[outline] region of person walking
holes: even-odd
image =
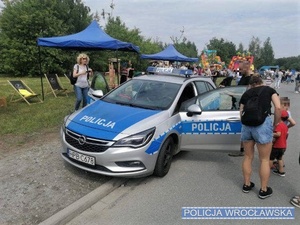
[[[82,101],[82,108],[86,106],[87,104],[87,100],[89,87],[89,83],[88,79],[89,75],[93,76],[93,72],[92,69],[88,67],[89,59],[89,58],[86,54],[82,53],[77,56],[77,64],[75,64],[73,68],[73,72],[72,76],[76,79],[77,79],[74,87],[75,96],[76,94],[75,111],[77,111],[80,107]]]
[[[280,85],[282,81],[281,82],[283,75],[283,74],[282,70],[278,70],[278,68],[275,73],[275,82],[274,87],[275,89],[280,88]]]
[[[255,96],[259,95],[259,108],[261,108],[265,118],[262,124],[255,126],[246,125],[242,122],[241,138],[244,148],[244,158],[242,164],[242,170],[244,181],[242,189],[244,193],[248,193],[255,185],[251,180],[252,168],[252,164],[254,157],[255,144],[258,150],[260,162],[259,174],[260,178],[260,190],[258,196],[259,198],[264,199],[271,196],[273,192],[271,187],[268,187],[268,183],[270,174],[270,170],[269,161],[272,148],[273,132],[273,128],[279,121],[281,113],[280,100],[276,90],[268,86],[263,86],[263,80],[258,76],[252,76],[249,82],[251,88],[246,91],[242,96],[240,102],[240,109],[241,121],[245,121],[244,117],[248,114],[244,109],[248,102]],[[274,116],[273,125],[272,127],[271,110],[271,102],[274,107]]]
[[[300,89],[299,91],[300,85],[300,72],[298,72],[295,78],[295,91],[294,89],[295,93],[299,93]]]

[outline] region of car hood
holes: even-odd
[[[129,128],[139,123],[145,119],[149,119],[151,117],[157,117],[156,115],[163,111],[156,110],[152,110],[116,104],[109,103],[99,100],[77,112],[73,114],[67,119],[66,123],[66,127],[71,130],[82,135],[98,138],[106,139],[111,140],[121,133],[125,134],[130,135],[133,130]],[[142,127],[137,125],[134,132],[139,132]]]

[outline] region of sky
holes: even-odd
[[[141,35],[147,38],[169,44],[173,43],[171,38],[179,38],[186,37],[188,41],[194,42],[200,54],[211,39],[216,38],[220,40],[222,38],[226,41],[235,43],[237,49],[241,42],[246,50],[252,38],[259,38],[262,47],[264,42],[270,37],[274,53],[276,58],[295,56],[300,55],[300,0],[252,0],[248,1],[242,0],[81,0],[85,5],[90,7],[91,11],[101,13],[104,8],[105,13],[110,13],[114,17],[119,16],[122,22],[130,29],[137,28],[141,31]],[[105,19],[101,18],[100,25],[104,26],[107,19],[107,14]],[[109,7],[113,2],[114,8]],[[4,6],[1,1],[0,6]]]
[[[141,31],[141,35],[147,38],[151,38],[169,44],[173,43],[171,37],[186,37],[188,41],[194,42],[199,52],[200,53],[212,38],[222,39],[226,41],[232,42],[238,47],[241,42],[247,50],[252,37],[257,37],[261,42],[261,48],[269,36],[270,38],[274,53],[276,58],[295,56],[300,55],[300,0],[252,0],[248,1],[242,0],[139,0],[83,0],[84,4],[90,8],[92,12],[102,12],[102,8],[106,13],[111,13],[114,17],[119,16],[122,22],[130,29],[137,28]],[[105,19],[101,18],[100,24],[105,25]],[[110,6],[113,2],[115,8],[112,10]]]

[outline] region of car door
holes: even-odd
[[[183,103],[180,108],[181,126],[181,150],[238,150],[240,147],[240,140],[241,126],[239,110],[239,101],[242,95],[246,90],[247,86],[236,86],[232,87],[219,88],[199,95]],[[198,113],[188,112],[190,106],[198,108]]]

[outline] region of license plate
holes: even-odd
[[[91,165],[95,166],[95,157],[86,155],[84,154],[79,153],[75,151],[68,149],[68,156],[73,159],[78,161],[81,162]]]

